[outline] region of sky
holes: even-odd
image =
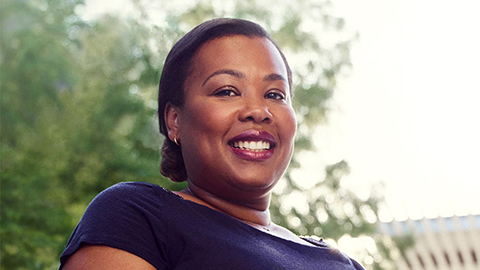
[[[480,61],[480,37],[478,33],[480,25],[480,2],[472,0],[447,1],[421,0],[363,0],[335,0],[335,14],[346,19],[348,31],[358,31],[359,39],[352,47],[352,69],[346,77],[341,79],[333,101],[328,124],[318,128],[315,137],[318,153],[306,155],[304,166],[313,173],[320,158],[325,165],[345,158],[352,169],[347,181],[355,188],[361,189],[377,181],[385,183],[385,196],[393,218],[400,220],[442,216],[480,214],[480,178],[479,174],[480,152],[480,108],[477,104],[480,99],[479,65]]]
[[[480,40],[478,30],[480,23],[480,2],[473,0],[446,1],[442,0],[334,0],[332,12],[345,19],[347,31],[358,32],[359,38],[352,47],[352,67],[347,76],[342,77],[331,104],[332,108],[328,116],[328,123],[317,128],[314,140],[318,152],[303,154],[302,159],[302,177],[318,179],[323,172],[317,168],[345,159],[351,167],[351,173],[344,181],[360,193],[367,192],[371,183],[382,182],[385,186],[385,196],[392,216],[384,218],[406,219],[432,218],[441,216],[480,214],[480,177],[478,172],[480,160],[480,130],[479,126],[480,107],[476,104],[480,99],[479,65],[480,61]],[[93,17],[106,9],[110,11],[127,8],[122,1],[101,5],[109,1],[88,1],[86,14]]]

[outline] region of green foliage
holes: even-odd
[[[268,1],[228,1],[222,5],[209,1],[197,1],[195,5],[179,7],[166,1],[145,3],[133,0],[137,13],[127,18],[105,16],[93,22],[84,22],[75,11],[84,4],[82,0],[45,0],[27,1],[3,0],[0,4],[1,39],[0,44],[0,92],[1,218],[0,222],[1,254],[0,269],[52,269],[58,267],[58,258],[70,234],[91,199],[103,189],[121,181],[148,181],[176,191],[186,184],[175,184],[160,176],[158,167],[160,162],[159,149],[162,139],[158,133],[155,108],[156,89],[163,60],[175,41],[195,25],[214,17],[234,17],[254,20],[265,26],[286,53],[288,59],[300,60],[293,63],[295,91],[294,107],[298,109],[298,132],[294,157],[291,168],[300,167],[296,157],[300,151],[311,150],[312,128],[325,121],[337,78],[349,64],[348,48],[353,39],[339,40],[331,44],[323,43],[322,37],[305,28],[305,21],[311,22],[320,33],[341,31],[343,20],[328,15],[329,1],[303,1],[272,3]],[[274,221],[300,234],[313,234],[338,239],[345,234],[356,236],[374,233],[377,207],[382,198],[373,194],[370,198],[362,200],[342,185],[343,176],[348,173],[348,165],[342,161],[326,168],[326,176],[308,190],[301,189],[292,178],[289,170],[285,176],[287,184],[283,194],[275,194],[271,208]],[[307,197],[307,213],[285,207],[284,199],[297,191]],[[152,17],[163,19],[161,24],[152,24]],[[302,221],[300,225],[290,222],[296,218]]]
[[[12,1],[2,3],[2,30],[1,53],[2,66],[1,75],[1,222],[0,226],[1,246],[1,269],[32,269],[57,268],[59,256],[73,228],[81,216],[86,206],[98,192],[118,182],[140,180],[171,186],[170,182],[158,175],[160,140],[154,118],[155,110],[146,106],[144,96],[150,94],[151,89],[141,89],[145,84],[146,73],[153,74],[146,44],[142,43],[142,31],[117,19],[108,17],[93,25],[83,24],[73,11],[78,2],[51,1],[40,4]],[[155,81],[150,77],[149,86]]]

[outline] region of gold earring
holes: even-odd
[[[173,138],[174,143],[178,146],[180,146],[180,144],[177,140],[177,136],[175,134],[174,136],[174,140]]]

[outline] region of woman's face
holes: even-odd
[[[184,84],[185,96],[185,103],[174,115],[189,180],[196,185],[220,197],[238,200],[251,199],[268,194],[281,177],[287,167],[292,155],[296,125],[295,115],[291,103],[291,94],[288,85],[286,67],[277,49],[268,39],[257,37],[251,38],[239,35],[215,39],[202,45],[193,58],[190,73]]]

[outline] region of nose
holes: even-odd
[[[267,104],[266,105],[266,100],[257,98],[250,98],[245,100],[243,106],[239,114],[239,121],[252,121],[256,123],[260,123],[264,122],[269,123],[272,121],[272,114]]]

